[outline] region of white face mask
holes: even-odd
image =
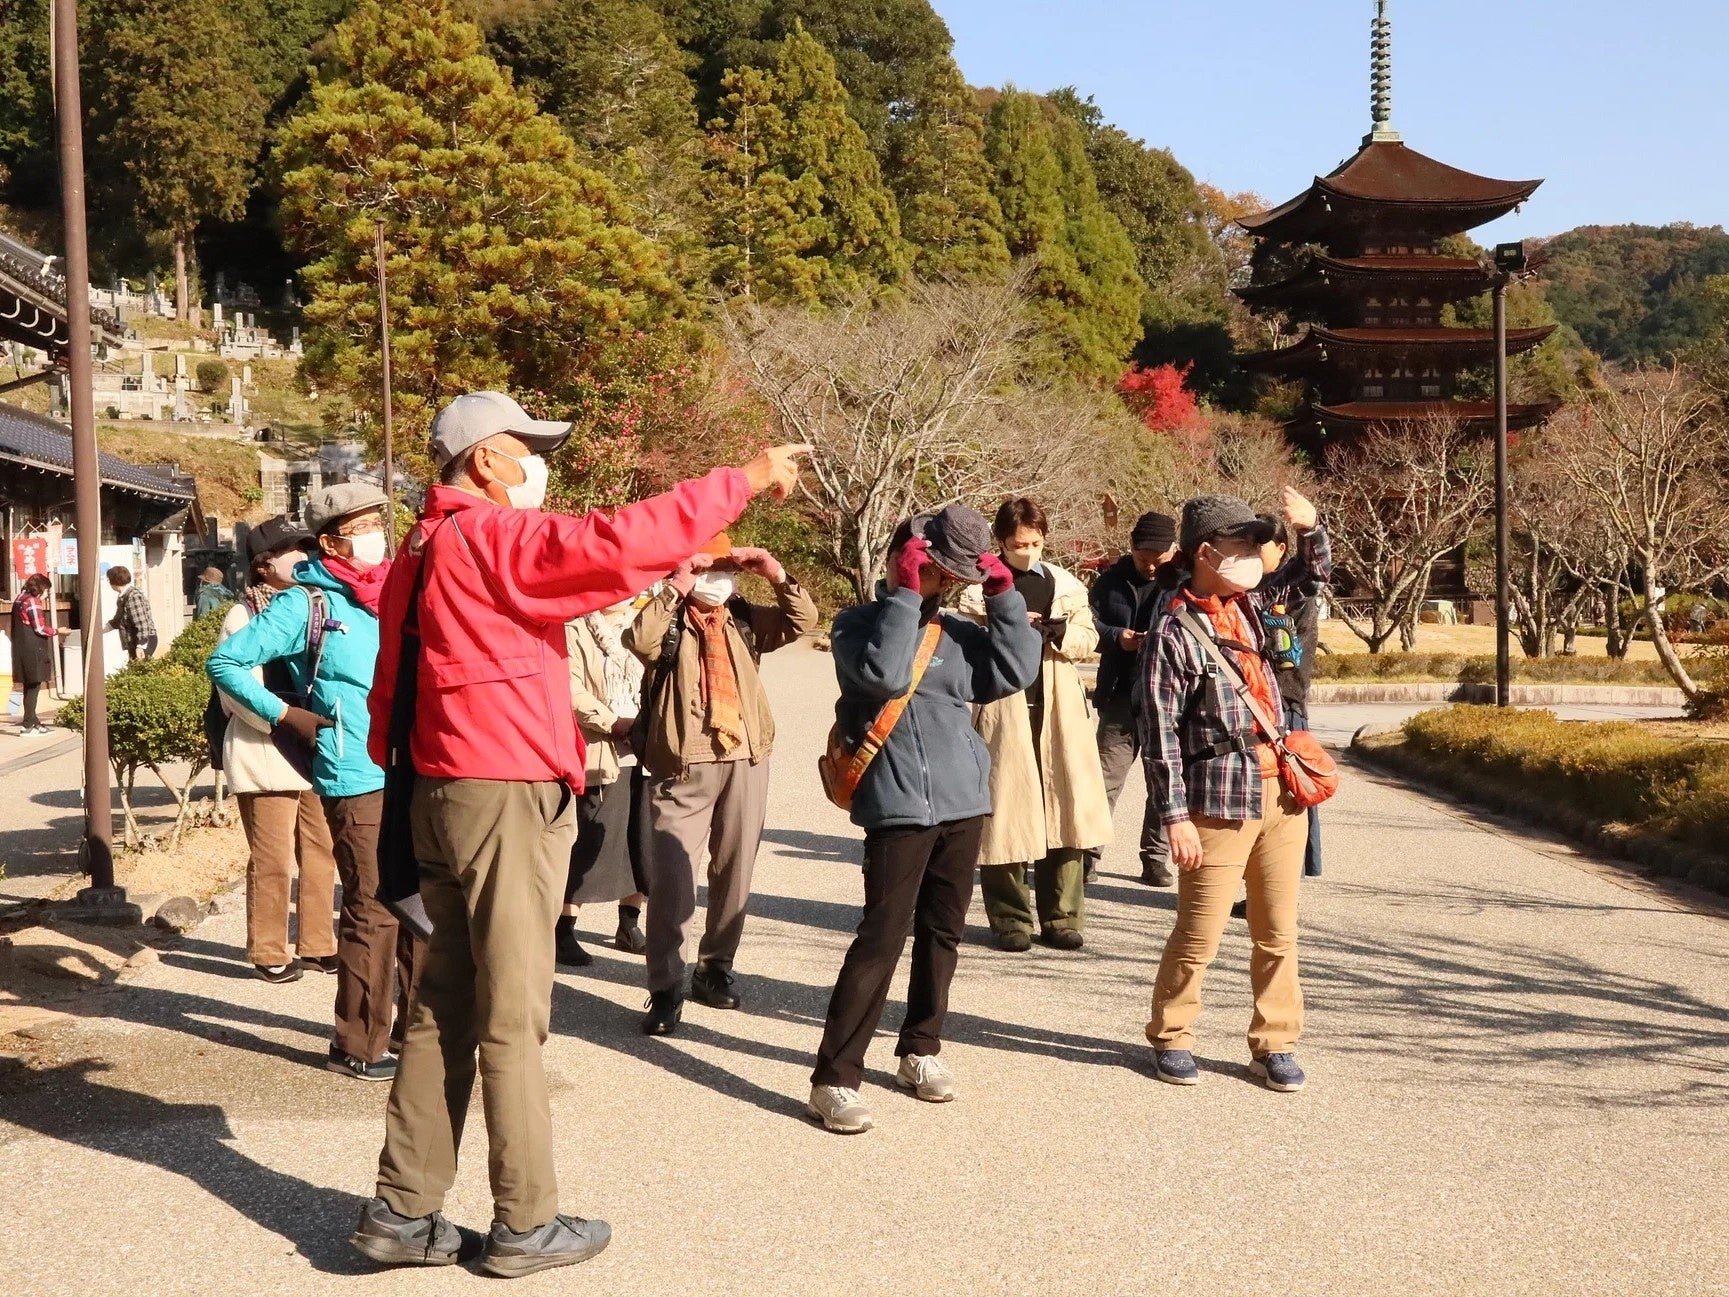
[[[736,579],[731,572],[710,572],[697,574],[690,598],[701,604],[717,608],[731,598],[736,589]]]
[[[285,585],[294,583],[295,578],[295,568],[306,559],[305,553],[299,550],[290,550],[276,556],[270,561],[269,566],[275,578]]]
[[[385,561],[387,556],[387,547],[385,534],[380,531],[359,534],[348,538],[351,548],[351,560],[357,567],[368,568],[377,566]]]
[[[1215,569],[1220,582],[1234,592],[1241,593],[1255,589],[1261,582],[1265,574],[1264,564],[1260,556],[1256,555],[1240,557],[1219,557]]]
[[[549,470],[543,456],[531,455],[515,460],[525,473],[525,480],[519,484],[506,486],[505,490],[511,507],[519,509],[541,509],[546,499],[549,477]]]

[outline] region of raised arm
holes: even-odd
[[[981,626],[959,620],[951,622],[950,632],[960,643],[971,670],[973,702],[982,704],[1005,698],[1027,689],[1037,678],[1042,664],[1044,639],[1040,630],[1029,623],[1025,599],[1011,587],[1003,593],[987,596],[983,600],[986,622]]]
[[[277,725],[289,707],[265,687],[254,674],[255,669],[266,663],[303,654],[307,649],[310,603],[306,590],[296,586],[275,595],[264,609],[232,635],[222,640],[209,658],[206,669],[217,690],[269,726]]]

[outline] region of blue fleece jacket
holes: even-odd
[[[314,791],[325,797],[352,797],[382,789],[385,775],[367,754],[369,719],[367,700],[372,687],[379,642],[379,622],[321,562],[314,559],[295,568],[296,586],[277,594],[244,628],[220,644],[208,662],[207,670],[216,687],[272,725],[279,722],[287,706],[254,678],[253,669],[271,661],[284,660],[297,690],[311,694],[308,709],[334,723],[319,733],[312,779]],[[316,679],[307,680],[312,663],[308,649],[311,612],[310,588],[324,593],[326,625]]]

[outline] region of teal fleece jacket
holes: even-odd
[[[323,797],[353,797],[381,790],[384,774],[368,755],[369,703],[379,645],[379,619],[356,600],[351,591],[316,559],[299,565],[294,573],[299,584],[277,594],[244,628],[218,646],[206,668],[216,687],[273,726],[279,722],[287,706],[254,678],[253,669],[271,661],[284,660],[297,690],[311,694],[308,709],[334,723],[319,733],[312,779],[314,791]],[[307,681],[312,659],[308,651],[311,608],[309,587],[323,591],[327,622],[316,679]]]

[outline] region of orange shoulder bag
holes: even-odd
[[[850,811],[856,791],[869,767],[881,750],[909,704],[934,656],[942,634],[941,615],[927,624],[913,664],[911,682],[907,691],[884,705],[860,745],[850,750],[840,737],[838,723],[831,727],[823,753],[818,759],[818,772],[826,796],[838,808]]]

